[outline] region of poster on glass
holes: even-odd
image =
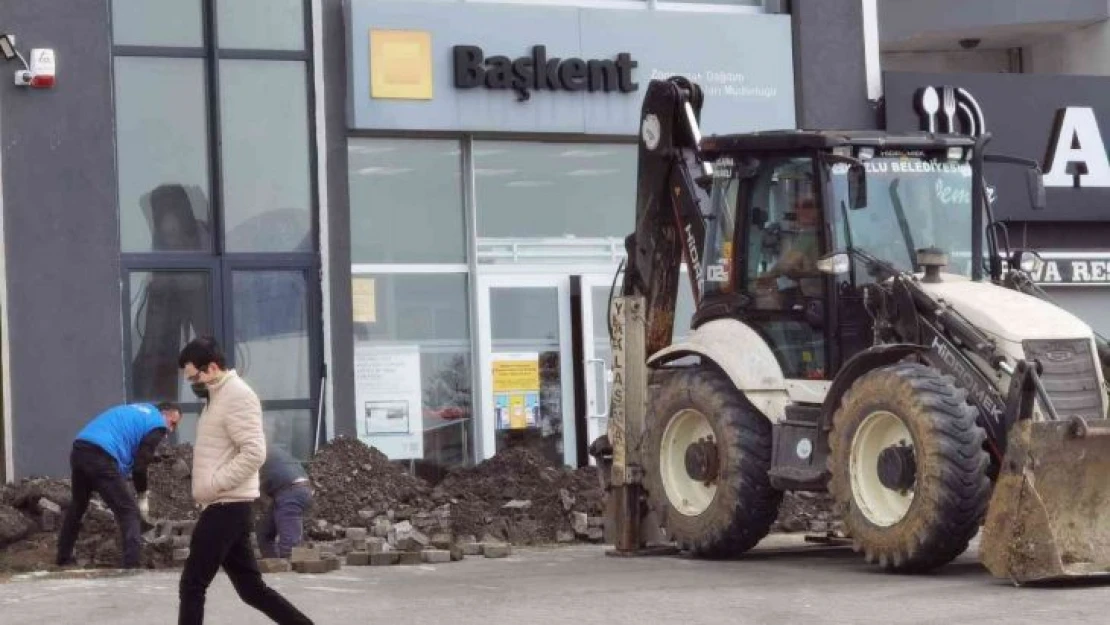
[[[494,354],[492,361],[492,377],[493,383],[495,422],[498,430],[517,430],[537,427],[539,423],[540,396],[539,358],[537,353],[506,353]]]
[[[419,459],[424,456],[420,361],[419,345],[355,345],[355,396],[357,433],[360,440],[376,448],[392,460]]]

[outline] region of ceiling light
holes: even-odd
[[[571,149],[560,153],[559,157],[568,157],[589,158],[605,156],[610,154],[610,152],[606,150],[576,149]]]
[[[415,170],[411,168],[372,166],[357,170],[357,175],[378,176],[388,176],[408,173]]]
[[[506,183],[506,187],[523,188],[529,188],[549,186],[553,185],[554,183],[550,181],[539,181],[521,180],[519,181],[513,181]]]
[[[600,176],[613,174],[619,172],[619,169],[577,169],[566,173],[567,176],[576,176],[580,177],[587,176]]]

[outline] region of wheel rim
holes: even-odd
[[[903,493],[885,486],[880,478],[878,467],[880,455],[886,449],[903,445],[913,447],[912,435],[901,419],[887,411],[877,411],[868,415],[861,424],[853,438],[849,470],[855,503],[867,519],[876,526],[887,527],[897,524],[907,515],[915,494],[912,486]]]
[[[687,409],[679,412],[672,417],[663,433],[660,448],[660,469],[662,481],[667,498],[673,507],[681,514],[688,516],[697,516],[704,512],[711,504],[717,492],[717,484],[716,479],[707,484],[691,478],[687,470],[686,459],[687,450],[693,445],[705,441],[715,441],[715,437],[708,418],[697,410]]]

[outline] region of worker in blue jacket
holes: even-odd
[[[70,454],[72,497],[60,531],[56,563],[60,566],[74,564],[73,551],[81,521],[93,492],[97,492],[112,512],[120,529],[123,549],[123,568],[137,568],[140,564],[140,519],[148,520],[147,468],[153,458],[157,447],[169,432],[174,431],[181,418],[181,409],[171,401],[156,404],[138,403],[115,406],[103,412],[93,419],[78,433]],[[125,480],[127,476],[131,476],[138,499],[132,497]]]

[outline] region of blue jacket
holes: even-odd
[[[154,404],[138,403],[117,406],[104,411],[87,424],[77,435],[77,440],[85,441],[96,445],[105,451],[117,461],[122,476],[126,476],[131,473],[139,447],[144,438],[155,429],[167,427],[164,417]]]

